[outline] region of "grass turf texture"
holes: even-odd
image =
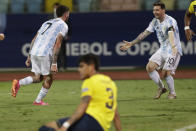
[[[116,81],[118,88],[118,107],[120,114],[122,123],[123,131],[172,131],[175,129],[181,128],[192,124],[196,124],[196,83],[195,79],[177,79],[175,83],[177,95],[177,99],[173,100],[167,100],[167,94],[165,94],[158,100],[154,100],[152,99],[155,94],[157,89],[155,84],[149,80],[126,80]],[[80,99],[80,89],[81,81],[55,81],[52,86],[48,94],[44,100],[50,104],[50,106],[36,106],[32,105],[32,104],[38,93],[41,87],[41,84],[33,84],[20,88],[19,92],[16,98],[12,98],[10,92],[11,82],[0,82],[0,131],[35,131],[43,124],[50,121],[55,120],[59,118],[71,115],[76,108],[79,103]],[[113,124],[110,131],[115,131]]]

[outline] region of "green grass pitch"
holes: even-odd
[[[173,100],[167,100],[167,94],[165,94],[158,100],[153,100],[153,96],[155,95],[157,88],[155,84],[150,80],[124,80],[116,81],[118,88],[118,107],[120,114],[122,123],[123,131],[172,131],[189,125],[196,124],[196,79],[178,79],[174,81],[177,94],[177,99]],[[48,94],[44,100],[50,104],[49,106],[33,106],[32,104],[38,93],[41,87],[41,83],[39,84],[33,84],[26,86],[21,87],[18,94],[16,98],[12,98],[10,92],[11,82],[0,82],[0,131],[35,131],[43,124],[50,121],[55,120],[59,118],[71,115],[76,108],[79,102],[80,98],[80,88],[82,81],[68,81],[55,81],[52,86]],[[115,131],[113,124],[110,131]]]

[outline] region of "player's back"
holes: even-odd
[[[108,130],[110,127],[111,122],[113,119],[117,104],[117,88],[114,82],[107,76],[101,74],[97,74],[88,79],[84,81],[82,88],[83,91],[82,96],[86,95],[90,95],[91,96],[91,100],[89,105],[86,111],[86,113],[92,116],[101,124],[104,129],[104,130]],[[89,91],[84,91],[87,90]]]
[[[37,36],[34,42],[34,43],[33,47],[31,51],[31,55],[41,56],[45,56],[49,54],[52,55],[52,50],[55,43],[57,37],[60,32],[64,38],[68,30],[68,27],[66,23],[60,18],[55,18],[57,19],[53,19],[49,20],[42,24],[42,25],[37,34]]]

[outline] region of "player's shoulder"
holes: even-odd
[[[195,1],[196,3],[196,0],[190,0],[190,4],[191,3]]]
[[[192,5],[196,5],[196,0],[190,0],[190,7]]]
[[[155,18],[154,17],[151,21],[152,26],[153,25],[157,25],[158,24],[158,20]]]
[[[175,21],[176,22],[175,18],[171,17],[173,16],[167,15],[166,14],[166,19],[168,22],[172,22]]]
[[[90,78],[95,79],[101,79],[110,80],[112,79],[108,76],[104,74],[99,73],[99,74],[94,75]]]

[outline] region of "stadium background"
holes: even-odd
[[[145,66],[150,56],[158,47],[157,39],[155,34],[153,34],[136,46],[126,52],[121,52],[118,47],[123,40],[132,40],[141,32],[146,28],[153,17],[152,10],[152,3],[156,0],[0,0],[0,32],[4,32],[6,36],[5,40],[0,41],[0,130],[17,131],[32,131],[37,130],[39,126],[48,121],[52,120],[72,114],[79,99],[81,81],[78,81],[79,77],[76,71],[76,65],[77,57],[88,52],[96,53],[101,59],[101,72],[110,76],[115,79],[119,89],[119,95],[118,99],[120,113],[124,131],[169,131],[196,123],[195,120],[195,101],[196,55],[196,36],[190,43],[185,40],[183,19],[185,11],[189,4],[190,0],[163,0],[166,4],[168,14],[173,16],[177,20],[184,53],[175,76],[175,81],[178,99],[170,101],[164,96],[158,101],[154,101],[152,98],[156,90],[155,85],[149,78],[145,70]],[[51,18],[53,14],[53,9],[52,5],[56,2],[69,6],[72,12],[70,17],[72,24],[72,35],[67,47],[67,66],[67,70],[57,73],[53,86],[45,100],[51,103],[49,107],[37,107],[31,106],[32,102],[40,88],[41,84],[33,84],[21,89],[17,99],[13,99],[10,94],[11,81],[15,78],[19,79],[27,76],[31,74],[29,68],[25,68],[25,62],[30,42],[43,22]],[[196,32],[196,19],[193,17],[191,28]]]
[[[0,62],[1,60],[0,69],[2,71],[16,71],[20,70],[24,71],[28,71],[31,69],[26,69],[24,62],[26,59],[32,38],[43,22],[51,18],[53,14],[53,4],[56,2],[66,5],[70,8],[72,12],[70,18],[72,25],[72,34],[71,38],[67,44],[66,54],[67,56],[67,70],[75,69],[77,65],[77,57],[89,52],[99,55],[101,59],[101,69],[129,69],[133,69],[136,67],[140,67],[144,69],[149,57],[155,52],[159,45],[155,34],[151,35],[139,44],[125,52],[120,51],[119,48],[122,40],[132,40],[141,32],[146,28],[153,17],[152,10],[152,3],[156,0],[80,0],[8,0],[0,0],[1,9],[0,7],[1,15],[6,15],[6,23],[0,24],[6,36],[5,40],[0,42]],[[180,62],[180,67],[185,67],[186,69],[195,70],[196,61],[194,60],[196,55],[196,41],[195,37],[190,43],[185,40],[183,18],[185,11],[189,4],[189,1],[181,0],[168,0],[170,1],[163,0],[166,4],[168,14],[172,16],[177,20],[179,28],[183,51],[183,56]],[[141,79],[148,78],[147,75],[141,75]],[[192,22],[192,28],[196,27],[196,23]],[[124,79],[123,75],[118,75],[120,79]],[[193,71],[190,71],[189,75],[194,75]],[[127,79],[131,79],[130,75],[128,75]],[[4,80],[5,76],[0,78]],[[195,21],[194,17],[192,21]],[[183,78],[180,75],[179,78]],[[189,76],[183,76],[186,78]],[[176,76],[178,79],[178,74]]]

